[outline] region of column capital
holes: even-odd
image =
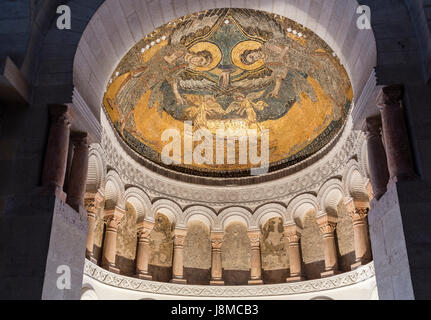
[[[88,148],[89,144],[88,143],[88,136],[87,132],[71,132],[70,139],[76,149],[84,148]]]
[[[224,233],[222,232],[212,232],[211,235],[211,244],[213,249],[221,249],[221,248],[223,241]]]
[[[368,212],[368,208],[367,207],[364,207],[360,208],[356,208],[353,210],[349,211],[349,213],[353,221],[353,223],[362,222],[364,222],[366,217],[367,217]]]
[[[324,235],[328,234],[332,234],[335,231],[337,223],[337,218],[329,215],[327,214],[323,214],[325,215],[318,216],[316,220],[319,226],[320,230]]]
[[[302,231],[296,224],[291,224],[293,225],[288,225],[284,226],[284,233],[287,238],[289,242],[289,246],[291,244],[298,244],[301,237]]]
[[[138,224],[137,226],[137,230],[138,238],[141,239],[148,239],[152,230],[153,230],[154,224],[153,222],[147,221],[144,220],[143,222]]]
[[[396,84],[398,85],[393,85],[387,86],[382,88],[378,94],[376,103],[379,108],[384,108],[390,106],[398,105],[402,99],[403,98],[404,90],[404,86],[400,84]]]
[[[248,236],[250,240],[250,244],[252,248],[255,248],[260,246],[261,233],[260,230],[258,231],[250,231],[248,232]]]
[[[364,129],[368,138],[375,137],[381,137],[382,122],[381,117],[379,114],[377,115],[366,118],[365,125]]]
[[[187,230],[185,229],[174,229],[173,234],[174,246],[181,246],[181,248],[184,244],[185,239],[187,232]]]
[[[70,109],[69,106],[65,105],[57,104],[50,104],[52,105],[48,105],[49,112],[51,119],[54,123],[62,124],[68,126],[70,126],[73,119],[73,117]]]
[[[106,223],[108,227],[110,227],[117,228],[121,221],[125,213],[125,210],[121,208],[117,207],[115,209],[109,210],[105,210],[104,214],[103,219]]]
[[[104,200],[104,196],[101,190],[98,190],[96,193],[86,192],[84,198],[84,206],[88,214],[89,213],[97,214],[98,211],[102,206]]]

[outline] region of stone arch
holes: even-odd
[[[287,212],[285,207],[279,203],[267,203],[256,210],[253,215],[253,219],[254,227],[261,229],[262,225],[263,227],[267,221],[271,219],[276,217],[280,217],[282,219],[283,223],[286,223],[287,219]]]
[[[319,215],[326,214],[336,217],[337,215],[337,209],[340,202],[344,197],[345,193],[341,181],[335,178],[333,178],[324,183],[320,189],[318,193],[317,199],[320,211],[324,211],[319,213]]]
[[[344,171],[342,180],[344,192],[346,197],[350,197],[356,200],[360,200],[367,201],[368,199],[368,195],[366,189],[366,179],[362,176],[360,168],[357,162],[352,159],[348,163]]]
[[[212,230],[217,223],[218,218],[217,217],[213,210],[212,210],[207,207],[198,205],[194,205],[194,206],[189,207],[185,210],[183,214],[184,218],[184,225],[186,225],[187,226],[190,221],[194,221],[197,220],[205,224],[209,229],[210,230]]]
[[[152,221],[154,221],[154,216],[152,216],[151,207],[152,207],[150,199],[146,193],[140,189],[136,187],[128,187],[125,192],[125,199],[126,203],[130,203],[135,209],[137,218],[137,223],[141,222],[145,219]]]
[[[174,227],[185,227],[184,222],[182,211],[181,207],[176,203],[171,200],[167,199],[159,199],[152,204],[151,209],[151,215],[150,217],[154,218],[157,213],[160,213],[166,215]]]
[[[307,213],[313,210],[317,215],[319,208],[316,196],[309,194],[303,194],[296,197],[289,202],[287,209],[287,214],[288,216],[287,223],[290,224],[294,223],[295,224],[302,228],[304,227],[304,219]]]
[[[262,10],[285,16],[300,23],[314,32],[327,42],[345,66],[351,80],[355,96],[360,95],[377,61],[377,52],[375,39],[372,30],[358,30],[356,23],[358,16],[356,12],[359,5],[356,0],[348,0],[334,3],[323,10],[323,3],[319,0],[311,0],[302,5],[292,1],[275,0],[271,1],[263,1],[257,4],[253,1],[234,0],[216,6],[211,2],[203,2],[196,0],[188,0],[186,7],[183,2],[173,1],[171,5],[165,3],[160,0],[156,0],[149,3],[137,0],[120,2],[112,0],[107,0],[103,2],[99,1],[87,9],[86,18],[77,23],[82,26],[88,24],[82,31],[82,35],[78,44],[74,43],[69,50],[75,53],[73,61],[73,83],[68,83],[71,91],[74,84],[95,115],[98,119],[104,89],[115,66],[128,50],[144,36],[157,27],[174,19],[195,12],[221,6],[226,7],[238,7]],[[64,97],[65,101],[69,99],[73,92],[69,91]],[[62,46],[58,45],[58,50],[62,50]],[[336,20],[332,17],[343,17]]]
[[[230,223],[235,222],[239,222],[244,224],[249,229],[256,225],[252,223],[252,215],[249,211],[242,207],[230,207],[221,211],[218,217],[218,221],[217,228],[219,230],[224,230]]]
[[[104,162],[102,154],[99,148],[96,147],[96,145],[91,145],[90,148],[88,158],[88,171],[87,176],[86,191],[95,193],[98,189],[102,187],[105,179],[105,172],[106,172],[105,168],[106,166]]]
[[[105,192],[105,209],[112,209],[117,206],[123,209],[125,208],[124,195],[124,185],[120,177],[116,171],[112,170],[108,172],[106,177]]]
[[[361,146],[359,150],[360,151],[358,156],[359,160],[360,171],[362,175],[363,176],[369,179],[370,178],[369,163],[368,157],[367,140],[365,139],[364,138]]]

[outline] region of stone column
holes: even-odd
[[[171,283],[186,284],[187,280],[183,278],[183,274],[184,246],[184,242],[187,231],[182,229],[174,229],[174,248],[173,255],[172,278]]]
[[[221,252],[221,248],[223,241],[223,233],[219,232],[217,233],[211,233],[212,256],[211,274],[211,278],[210,285],[224,285],[224,282],[222,276],[222,269]]]
[[[404,90],[402,85],[393,85],[382,88],[377,99],[377,105],[381,112],[383,135],[385,143],[388,166],[391,182],[396,182],[399,180],[408,179],[412,179],[415,175],[413,167],[413,163],[408,136],[407,128],[402,105],[402,101]]]
[[[250,263],[251,261],[250,279],[248,282],[249,285],[254,285],[263,284],[262,277],[261,255],[260,250],[260,244],[261,232],[259,231],[248,232],[248,235],[250,240],[251,250]]]
[[[289,225],[284,227],[285,234],[288,240],[289,244],[289,249],[288,249],[290,269],[290,276],[286,280],[286,282],[295,282],[304,280],[304,277],[302,275],[302,264],[300,250],[300,242],[301,232],[300,228],[296,225]]]
[[[103,205],[104,197],[102,190],[98,190],[98,192],[94,194],[87,194],[85,197],[85,208],[87,212],[88,222],[88,231],[86,247],[86,257],[94,263],[98,263],[96,259],[93,252],[94,240],[94,234],[96,218],[97,215],[100,214],[99,212]]]
[[[389,179],[389,172],[388,172],[386,155],[381,134],[381,120],[379,116],[371,117],[366,119],[366,129],[367,145],[370,176],[374,197],[378,200],[385,193]]]
[[[121,220],[125,213],[125,210],[117,207],[112,210],[105,211],[104,219],[106,224],[105,236],[103,246],[102,267],[103,267],[112,272],[119,273],[119,269],[115,267],[116,250],[117,230],[119,224]]]
[[[338,268],[338,260],[335,239],[336,219],[326,214],[317,218],[317,222],[321,231],[323,235],[323,242],[325,261],[325,271],[321,273],[321,278],[332,276],[339,273]]]
[[[88,148],[87,133],[75,133],[75,132],[71,134],[71,140],[74,146],[74,150],[70,174],[67,189],[67,203],[78,212],[84,203],[84,198],[87,178],[88,166]]]
[[[44,165],[42,175],[42,189],[44,193],[53,193],[60,199],[65,202],[66,196],[63,191],[63,187],[65,178],[69,145],[70,128],[72,117],[68,106],[64,105],[49,105],[50,123],[49,135],[45,154]]]
[[[153,228],[154,223],[148,221],[144,221],[143,225],[138,227],[138,243],[136,261],[136,274],[138,278],[148,280],[152,280],[152,276],[149,273],[148,264],[149,266],[150,252],[150,234]]]
[[[352,270],[353,270],[362,265],[366,264],[372,260],[370,239],[369,239],[367,217],[368,212],[368,208],[366,203],[360,202],[356,202],[352,199],[345,205],[352,219],[353,225],[355,254],[356,258],[355,263],[351,266]]]

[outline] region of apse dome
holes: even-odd
[[[171,21],[152,31],[130,49],[111,74],[103,99],[103,109],[127,153],[143,165],[169,176],[172,171],[192,176],[218,178],[219,182],[234,177],[250,182],[255,182],[253,169],[263,169],[263,173],[280,171],[286,176],[306,160],[308,166],[334,144],[346,122],[353,101],[353,90],[347,73],[334,51],[315,33],[292,20],[276,14],[248,9],[222,8],[193,13]],[[182,180],[182,174],[174,176]]]

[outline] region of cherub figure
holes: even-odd
[[[263,109],[269,106],[267,103],[263,101],[253,102],[260,98],[265,94],[265,90],[258,92],[252,92],[246,96],[240,92],[235,93],[234,96],[235,101],[231,103],[227,110],[226,109],[226,114],[234,113],[240,116],[246,116],[249,125],[253,124],[257,124],[257,119],[256,110],[259,111],[265,110]]]
[[[205,128],[208,118],[215,118],[225,114],[225,112],[221,106],[213,96],[209,95],[199,96],[201,95],[185,95],[185,98],[190,105],[192,106],[184,110],[184,115],[190,119],[192,119],[196,128]]]

